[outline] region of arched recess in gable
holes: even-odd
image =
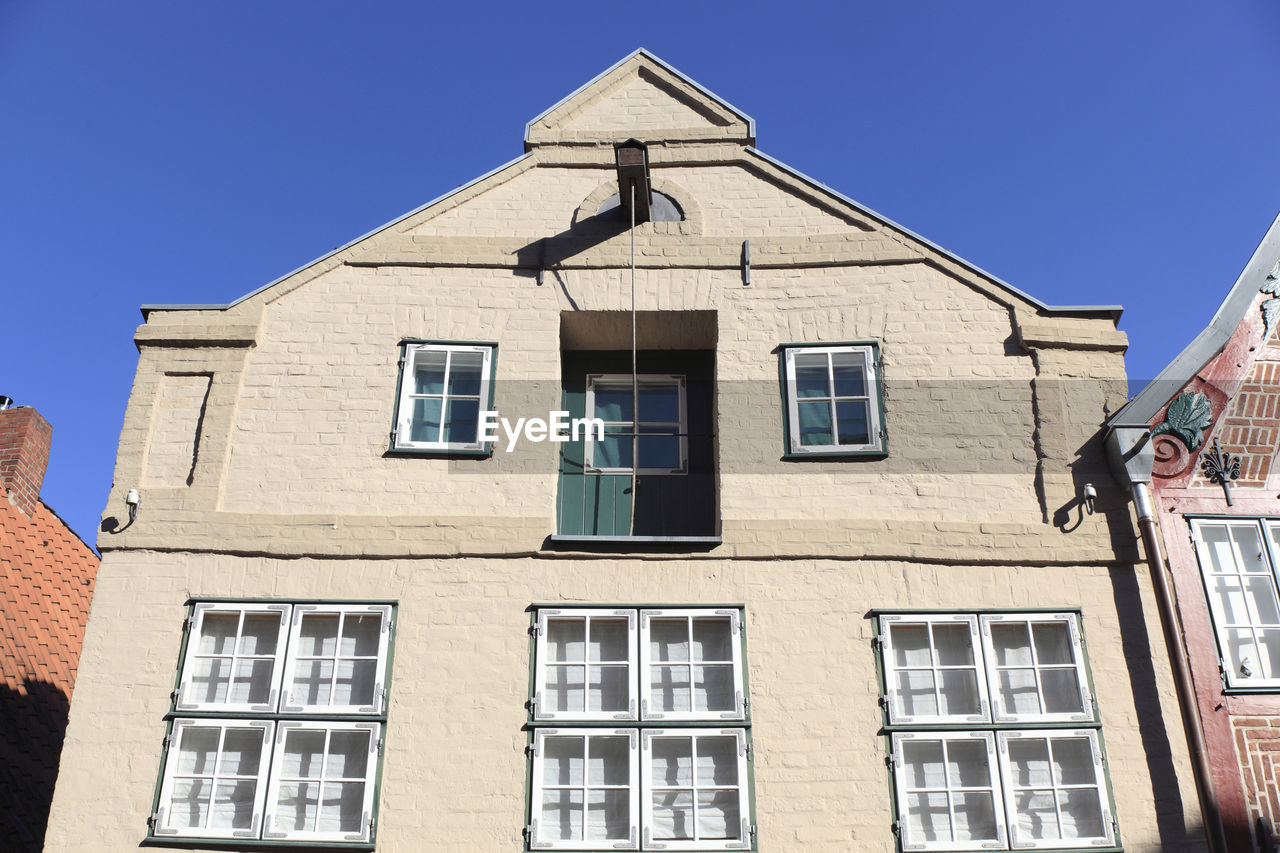
[[[676,182],[654,176],[651,181],[651,188],[654,193],[667,197],[684,217],[677,221],[650,221],[637,226],[641,230],[647,229],[656,234],[702,235],[703,231],[703,216],[701,208],[693,196]],[[617,181],[605,181],[589,194],[572,214],[571,227],[575,229],[591,227],[591,220],[600,212],[601,206],[613,196],[619,194]]]

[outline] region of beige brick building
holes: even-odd
[[[149,306],[135,339],[141,353],[99,544],[103,556],[48,834],[50,851],[124,851],[152,842],[193,849],[342,846],[387,851],[599,850],[1202,849],[1204,838],[1170,671],[1126,503],[1108,482],[1098,428],[1126,399],[1118,308],[1048,306],[756,150],[754,121],[650,54],[639,50],[528,124],[522,157],[227,306]],[[566,422],[484,442],[479,413],[493,409],[503,418]],[[1090,513],[1079,497],[1090,482],[1102,493]],[[140,493],[136,519],[126,515],[127,490]],[[602,431],[572,436],[574,418]]]

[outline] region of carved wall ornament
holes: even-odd
[[[1202,454],[1201,467],[1211,483],[1220,484],[1223,489],[1226,502],[1229,507],[1233,504],[1230,487],[1230,481],[1238,479],[1240,472],[1240,456],[1221,451],[1219,445],[1218,439],[1214,437],[1212,450]]]
[[[1264,302],[1261,306],[1264,323],[1264,336],[1269,335],[1275,323],[1277,316],[1280,316],[1280,298],[1273,298]],[[1278,260],[1269,273],[1260,288],[1260,292],[1275,297],[1280,296],[1280,260]]]
[[[1260,292],[1275,296],[1280,294],[1280,258],[1276,263],[1266,277],[1263,284],[1260,288]]]
[[[1204,431],[1211,423],[1211,404],[1206,395],[1199,391],[1187,391],[1175,398],[1167,407],[1164,422],[1152,430],[1152,437],[1168,434],[1176,436],[1191,450],[1195,450],[1202,444]]]

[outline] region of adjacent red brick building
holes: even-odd
[[[1111,454],[1119,478],[1134,489],[1140,521],[1144,514],[1141,492],[1150,484],[1151,514],[1158,522],[1175,617],[1171,629],[1189,670],[1188,706],[1199,727],[1208,778],[1200,782],[1220,814],[1221,839],[1228,851],[1273,851],[1280,820],[1280,465],[1276,464],[1280,435],[1280,217],[1273,224],[1208,326],[1112,420]]]
[[[41,850],[94,582],[100,558],[39,497],[49,455],[52,427],[34,408],[0,409],[0,849],[17,852]]]

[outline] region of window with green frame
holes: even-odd
[[[374,842],[376,799],[386,715],[394,605],[387,603],[200,601],[191,604],[164,746],[149,838],[222,846],[258,842],[291,842],[370,849]]]
[[[1007,613],[881,613],[876,615],[898,839],[902,850],[974,851],[996,849],[1105,849],[1118,847],[1111,794],[1103,766],[1103,743],[1084,658],[1078,614],[1070,612],[1011,612]]]
[[[495,367],[496,343],[401,341],[400,375],[390,450],[395,451],[455,455],[487,455],[489,448],[480,433],[481,413],[493,409],[493,378]]]
[[[795,458],[834,456],[882,455],[886,452],[878,345],[872,342],[833,344],[787,344],[780,348],[780,368],[785,406],[785,444],[788,456]]]
[[[751,815],[751,754],[742,612],[739,607],[568,607],[561,605],[534,608],[530,716],[528,850],[752,850],[755,838]]]

